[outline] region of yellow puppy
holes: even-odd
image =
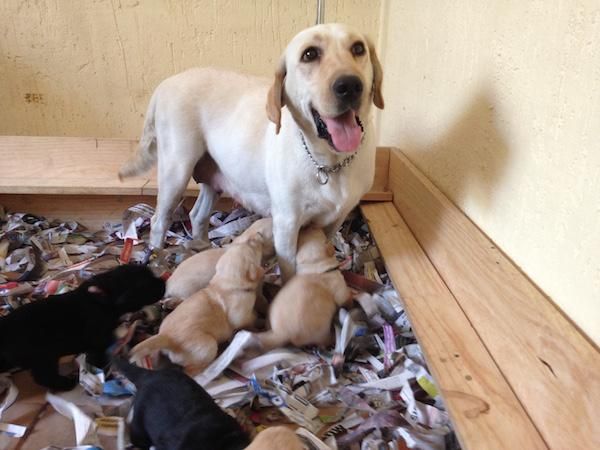
[[[265,350],[291,343],[298,347],[312,344],[327,345],[331,340],[331,321],[336,309],[351,298],[351,293],[346,284],[343,276],[337,268],[338,263],[334,256],[334,250],[321,229],[309,228],[300,232],[296,258],[298,275],[294,276],[279,292],[273,301],[269,311],[270,330],[256,335]]]
[[[158,334],[140,343],[132,349],[132,359],[137,359],[159,350],[165,351],[173,363],[183,365],[187,374],[193,377],[198,374],[213,361],[217,354],[218,344],[230,339],[235,330],[253,325],[255,319],[254,308],[257,286],[265,272],[261,266],[262,251],[264,243],[263,235],[257,234],[244,242],[231,244],[216,264],[216,272],[206,288],[195,293],[180,305],[162,322]]]
[[[296,274],[317,274],[326,272],[337,268],[339,264],[335,256],[334,246],[330,243],[322,229],[314,227],[308,227],[300,230],[298,241],[296,259]]]
[[[277,426],[268,428],[258,434],[249,446],[244,450],[302,450],[305,448],[296,434],[290,429],[283,426]]]
[[[206,287],[215,274],[215,270],[217,263],[226,250],[226,248],[216,248],[205,250],[187,259],[181,263],[167,281],[166,292],[166,297],[176,297],[182,299],[186,298]],[[241,243],[245,242],[250,238],[259,233],[263,236],[263,257],[267,258],[274,255],[272,227],[272,218],[263,218],[255,222],[243,233],[232,242],[237,243]]]

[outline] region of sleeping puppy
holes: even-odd
[[[319,345],[328,345],[331,340],[331,321],[337,308],[350,300],[351,294],[340,271],[337,269],[338,263],[334,256],[333,246],[327,240],[322,230],[315,228],[308,228],[301,232],[298,243],[297,266],[299,274],[293,277],[279,292],[273,301],[269,311],[270,330],[256,335],[265,350],[291,343],[298,347],[314,344]]]
[[[166,293],[166,297],[176,297],[182,299],[186,298],[206,287],[214,275],[217,262],[226,251],[226,248],[216,248],[205,250],[183,261],[177,268],[167,282]],[[245,242],[250,238],[259,233],[263,236],[263,259],[268,258],[274,255],[274,251],[272,229],[272,219],[268,218],[262,218],[253,223],[252,225],[233,241],[233,243],[241,243]]]
[[[269,428],[258,434],[250,445],[250,439],[235,419],[226,414],[203,388],[179,370],[172,368],[153,371],[134,366],[121,359],[115,359],[114,363],[119,371],[135,384],[137,390],[133,407],[133,417],[130,427],[131,443],[137,447],[147,449],[152,445],[158,450],[195,450],[205,448],[213,450],[303,450],[302,443],[293,431],[283,426]]]
[[[184,367],[188,375],[195,376],[214,360],[218,351],[218,344],[229,340],[235,330],[253,325],[256,318],[254,308],[257,287],[264,273],[261,265],[263,238],[258,232],[255,236],[242,243],[231,244],[217,263],[216,272],[206,288],[197,292],[182,303],[162,322],[158,334],[147,339],[131,349],[134,360],[159,350],[166,351],[171,361]]]
[[[124,265],[91,278],[72,291],[65,294],[50,296],[46,299],[24,305],[7,316],[0,319],[0,371],[18,367],[31,370],[36,383],[55,390],[71,390],[77,383],[77,379],[61,376],[58,372],[58,361],[61,356],[90,352],[101,357],[114,340],[113,331],[117,326],[119,317],[125,313],[136,311],[161,299],[165,290],[164,281],[155,277],[148,268],[134,265]]]
[[[130,427],[131,443],[140,448],[147,449],[153,446],[158,450],[195,450],[207,448],[214,450],[242,450],[250,443],[250,439],[235,419],[226,414],[213,400],[209,394],[197,383],[178,369],[172,368],[153,371],[134,366],[121,359],[114,359],[117,369],[135,384],[137,390],[133,407],[133,417]]]

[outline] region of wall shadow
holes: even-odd
[[[408,139],[399,147],[417,167],[462,211],[468,215],[465,209],[477,210],[479,215],[486,215],[499,200],[497,196],[498,187],[507,174],[511,153],[497,113],[493,94],[488,90],[482,89],[469,102],[453,124],[430,144],[419,144]],[[440,224],[442,210],[437,205],[438,209],[434,206],[427,213],[428,224],[424,226],[419,239],[424,246],[436,238],[436,232]]]

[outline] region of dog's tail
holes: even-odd
[[[273,330],[270,330],[263,332],[255,334],[255,335],[261,346],[264,351],[267,351],[276,348],[280,347],[288,343],[287,338],[277,334]]]
[[[157,142],[155,126],[156,98],[156,92],[151,98],[147,111],[142,134],[136,155],[130,160],[123,165],[118,174],[121,181],[124,178],[141,174],[147,171],[154,166],[158,159],[157,152]]]
[[[134,359],[139,359],[161,350],[175,350],[175,346],[169,337],[165,335],[161,334],[157,334],[143,341],[138,344],[131,350],[131,354]]]

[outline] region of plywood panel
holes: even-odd
[[[19,212],[27,212],[44,216],[50,218],[69,220],[74,220],[87,227],[94,230],[102,229],[103,224],[107,222],[120,222],[124,211],[129,207],[138,203],[146,203],[154,207],[156,203],[156,198],[152,196],[132,196],[124,195],[120,196],[84,195],[22,195],[0,194],[0,204],[10,211]],[[216,209],[227,210],[233,205],[231,199],[221,198],[215,207]],[[185,200],[184,205],[190,209],[196,199],[190,197]]]
[[[145,177],[133,177],[121,182],[118,178],[117,173],[122,164],[133,155],[136,148],[135,141],[113,139],[37,137],[25,136],[0,136],[0,153],[2,160],[0,167],[0,192],[9,193],[81,194],[123,194],[138,195],[142,193],[142,188],[149,180]]]
[[[362,209],[384,260],[395,287],[403,300],[413,328],[444,399],[463,448],[468,450],[543,449],[547,447],[495,363],[494,358],[480,340],[475,330],[402,219],[392,202],[362,205]]]
[[[600,448],[600,430],[596,416],[600,398],[600,353],[555,306],[495,245],[398,151],[393,151],[390,156],[390,187],[393,192],[395,205],[423,248],[503,373],[510,385],[550,447],[557,449],[573,448],[590,449]]]
[[[0,136],[0,154],[2,161],[0,168],[0,193],[21,194],[100,195],[135,195],[156,196],[158,191],[155,168],[140,176],[119,180],[117,174],[122,165],[135,154],[138,141],[123,139],[69,138],[54,137]],[[387,188],[389,164],[389,149],[383,147],[376,152],[376,170],[373,189],[362,199],[368,201],[391,201],[391,193]],[[199,190],[198,186],[191,179],[184,194],[189,197],[197,197]]]

